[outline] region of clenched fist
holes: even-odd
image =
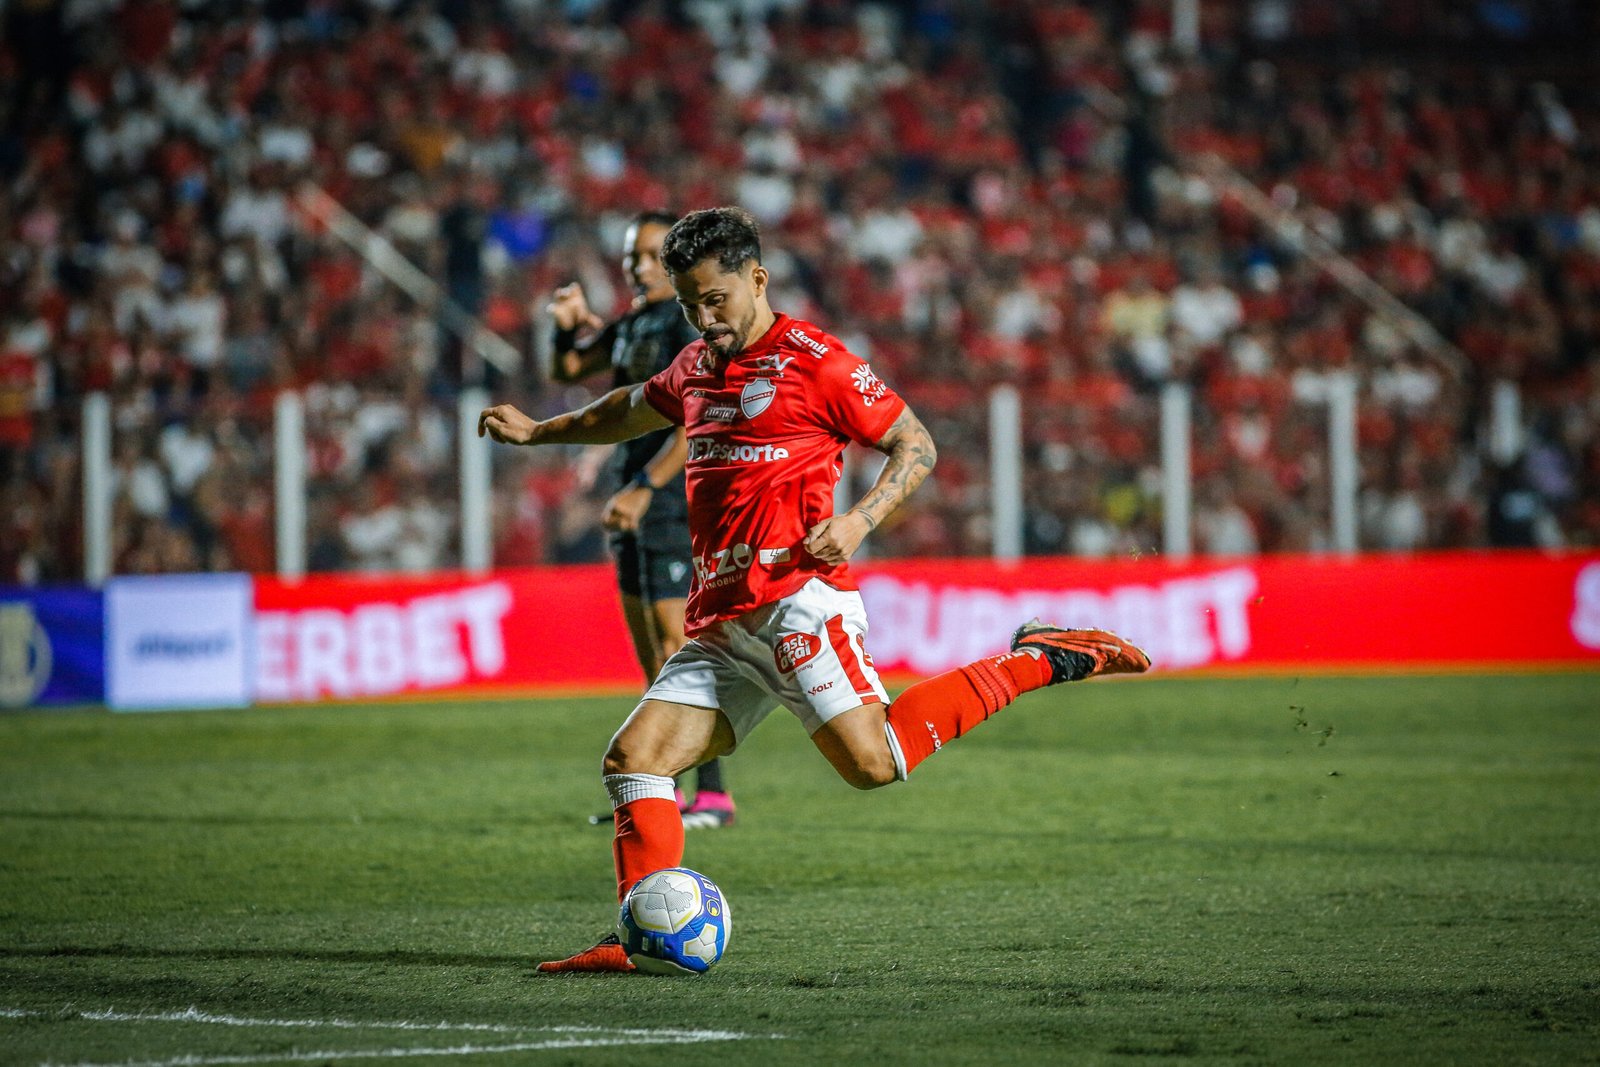
[[[557,327],[564,330],[577,330],[587,326],[592,329],[599,329],[605,324],[588,306],[582,286],[576,282],[557,289],[546,309],[550,314]]]
[[[825,519],[810,529],[803,546],[806,551],[821,562],[832,565],[841,564],[848,561],[872,528],[871,522],[859,512],[852,510],[842,515]]]

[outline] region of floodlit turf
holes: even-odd
[[[586,946],[612,920],[609,836],[584,818],[603,805],[596,763],[628,700],[536,701],[120,716],[89,712],[0,715],[0,1063],[317,1063],[438,1051],[443,1064],[1134,1064],[1600,1063],[1600,675],[1512,677],[1108,681],[1036,693],[937,756],[904,785],[860,795],[838,782],[789,716],[776,713],[728,767],[741,807],[736,829],[691,835],[686,862],[721,882],[736,919],[729,958],[705,979],[536,976],[531,962]]]

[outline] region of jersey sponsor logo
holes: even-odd
[[[776,377],[782,377],[784,369],[797,357],[793,355],[782,357],[777,353],[772,353],[757,359],[756,368],[763,373],[770,373]]]
[[[791,328],[787,333],[788,338],[810,350],[815,357],[820,358],[826,355],[829,350],[828,346],[817,340],[805,334],[797,328]]]
[[[779,672],[783,674],[791,673],[810,661],[820,652],[821,642],[817,637],[811,634],[797,632],[781,636],[774,650],[775,663]]]
[[[791,549],[787,547],[779,548],[759,548],[758,553],[759,562],[763,565],[769,566],[779,563],[789,562],[791,558]]]
[[[688,463],[707,462],[740,463],[767,462],[789,459],[789,451],[785,447],[770,445],[731,444],[712,437],[696,437],[690,439],[687,459]]]
[[[863,363],[852,372],[852,380],[858,391],[862,396],[864,405],[870,407],[878,400],[884,396],[887,387],[875,374],[870,367]]]
[[[737,420],[739,410],[736,406],[729,404],[724,405],[714,404],[707,407],[703,414],[703,418],[708,421],[731,423]]]
[[[758,416],[770,406],[776,394],[776,387],[770,379],[756,378],[745,384],[740,394],[740,408],[746,418],[752,419]]]
[[[715,550],[694,558],[695,575],[705,588],[716,588],[740,580],[743,572],[748,570],[752,563],[753,555],[749,544],[740,543],[735,545]]]

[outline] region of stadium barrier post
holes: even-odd
[[[82,459],[84,581],[91,587],[100,587],[111,574],[112,472],[111,407],[106,392],[90,392],[83,400]]]
[[[1170,559],[1185,560],[1191,555],[1192,468],[1191,463],[1191,395],[1188,385],[1170,380],[1163,386],[1160,401],[1160,447],[1162,466],[1163,551]]]
[[[463,569],[474,574],[485,574],[493,567],[490,510],[492,501],[491,452],[476,436],[478,414],[489,405],[488,392],[480,387],[469,387],[461,392],[458,402],[458,437],[460,497],[459,501],[462,561]]]
[[[1328,436],[1331,490],[1332,547],[1341,554],[1354,554],[1358,548],[1358,527],[1359,461],[1357,451],[1357,380],[1353,372],[1341,371],[1330,376],[1328,395]]]
[[[303,398],[297,392],[286,390],[277,395],[274,405],[274,467],[275,489],[274,512],[277,572],[280,579],[293,580],[303,577],[306,571],[307,549],[307,469]]]
[[[989,396],[992,546],[994,559],[1003,562],[1016,560],[1023,555],[1022,421],[1020,394],[1014,386],[1003,384],[995,387]]]

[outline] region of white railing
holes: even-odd
[[[1016,560],[1024,554],[1024,404],[1017,388],[1002,384],[990,392],[987,405],[990,487],[991,553],[996,560]],[[304,400],[297,392],[280,393],[273,410],[276,560],[279,576],[297,579],[305,574],[307,561],[307,448]],[[456,404],[462,569],[481,574],[492,568],[492,445],[476,436],[477,415],[490,399],[480,387],[463,390]],[[1180,561],[1192,555],[1192,390],[1180,382],[1164,386],[1160,404],[1159,443],[1163,505],[1163,555]],[[83,476],[85,581],[96,586],[111,574],[113,476],[110,407],[103,393],[85,399]],[[1356,552],[1359,480],[1356,430],[1357,381],[1349,372],[1330,377],[1326,394],[1330,480],[1331,546],[1342,553]],[[846,508],[861,491],[865,473],[850,459],[835,501]],[[1497,395],[1498,423],[1514,428],[1519,404],[1512,385]],[[1515,430],[1501,430],[1502,439]]]

